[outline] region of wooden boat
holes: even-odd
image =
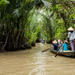
[[[56,54],[59,55],[72,57],[75,57],[75,52],[73,52],[70,50],[66,51],[62,51],[62,52],[51,49],[51,52]]]

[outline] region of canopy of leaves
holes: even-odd
[[[60,39],[64,40],[64,38],[67,38],[67,28],[71,26],[75,28],[75,5],[74,1],[68,0],[0,0],[0,47],[3,51],[5,49],[9,50],[14,49],[18,49],[31,47],[32,44],[35,44],[37,39],[39,40],[42,39],[47,41],[48,42],[49,42],[54,39]]]

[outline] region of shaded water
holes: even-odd
[[[56,54],[52,54],[50,51],[44,52],[40,52],[43,50],[49,48],[49,45],[47,44],[44,45],[40,43],[35,45],[37,46],[32,48],[33,49],[23,51],[9,52],[4,53],[0,53],[0,75],[75,75],[75,60],[74,58],[70,58],[59,56],[58,55],[55,59],[54,55]]]

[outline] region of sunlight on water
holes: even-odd
[[[36,68],[32,69],[30,73],[28,74],[31,75],[35,75],[33,74],[38,75],[44,75],[45,67],[44,63],[45,65],[45,61],[43,57],[42,59],[42,53],[40,52],[36,54],[36,58],[37,56],[35,64],[38,65]],[[44,47],[44,44],[40,43],[40,46]]]

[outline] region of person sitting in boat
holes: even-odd
[[[63,46],[63,42],[59,39],[58,41],[58,45],[59,49]]]
[[[68,51],[68,44],[67,40],[65,40],[63,46],[64,51]]]
[[[75,32],[73,28],[71,27],[69,28],[68,29],[68,36],[70,43],[72,51],[75,52]]]
[[[53,46],[54,50],[58,51],[58,44],[56,40],[55,40],[51,43],[53,43]]]
[[[58,49],[61,53],[63,50],[63,43],[59,38],[58,43]]]

